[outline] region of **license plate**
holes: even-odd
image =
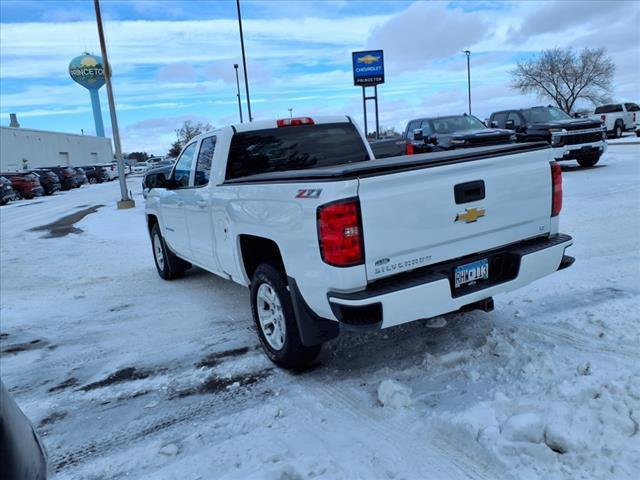
[[[488,259],[483,259],[467,264],[461,265],[455,268],[454,274],[455,280],[455,287],[457,288],[464,285],[470,284],[483,279],[488,279],[489,275],[489,266]]]

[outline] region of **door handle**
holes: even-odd
[[[197,200],[196,203],[200,208],[205,208],[207,205],[207,201],[203,200]]]

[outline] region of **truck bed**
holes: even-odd
[[[391,172],[406,171],[473,161],[486,158],[503,156],[550,148],[547,142],[533,142],[464,149],[442,152],[427,153],[409,156],[405,155],[334,166],[302,170],[294,170],[271,172],[247,176],[224,181],[223,185],[263,183],[287,183],[291,182],[344,180],[385,174]]]

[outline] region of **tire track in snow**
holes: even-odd
[[[637,363],[640,358],[640,349],[635,349],[630,345],[622,345],[619,340],[615,340],[615,345],[606,341],[598,340],[577,330],[570,330],[567,328],[546,324],[542,325],[532,324],[524,324],[519,327],[519,333],[529,334],[534,337],[548,341],[555,345],[559,342],[585,352],[608,354],[630,362]]]
[[[352,418],[359,427],[370,431],[376,443],[376,448],[382,451],[396,451],[399,458],[412,460],[417,471],[423,472],[425,464],[429,467],[429,478],[442,478],[484,480],[505,479],[510,478],[500,466],[500,471],[496,472],[497,462],[490,464],[478,454],[471,456],[469,449],[462,451],[460,447],[431,437],[431,429],[424,429],[424,438],[406,435],[410,430],[397,419],[385,415],[382,409],[365,408],[360,399],[354,396],[350,388],[325,382],[307,385],[328,403],[339,403],[339,412]],[[378,444],[379,439],[386,443],[383,449]],[[413,416],[409,421],[416,420]]]

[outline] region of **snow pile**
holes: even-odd
[[[548,478],[558,472],[584,471],[590,478],[635,478],[640,468],[640,374],[622,375],[612,379],[606,372],[599,375],[584,375],[584,364],[572,378],[530,395],[511,398],[501,392],[496,392],[492,401],[483,402],[465,412],[450,415],[449,420],[453,425],[464,426],[478,442],[525,479],[527,474],[535,478]]]
[[[377,390],[379,403],[383,406],[397,409],[411,406],[412,402],[411,395],[411,389],[391,379],[386,379],[380,383]]]

